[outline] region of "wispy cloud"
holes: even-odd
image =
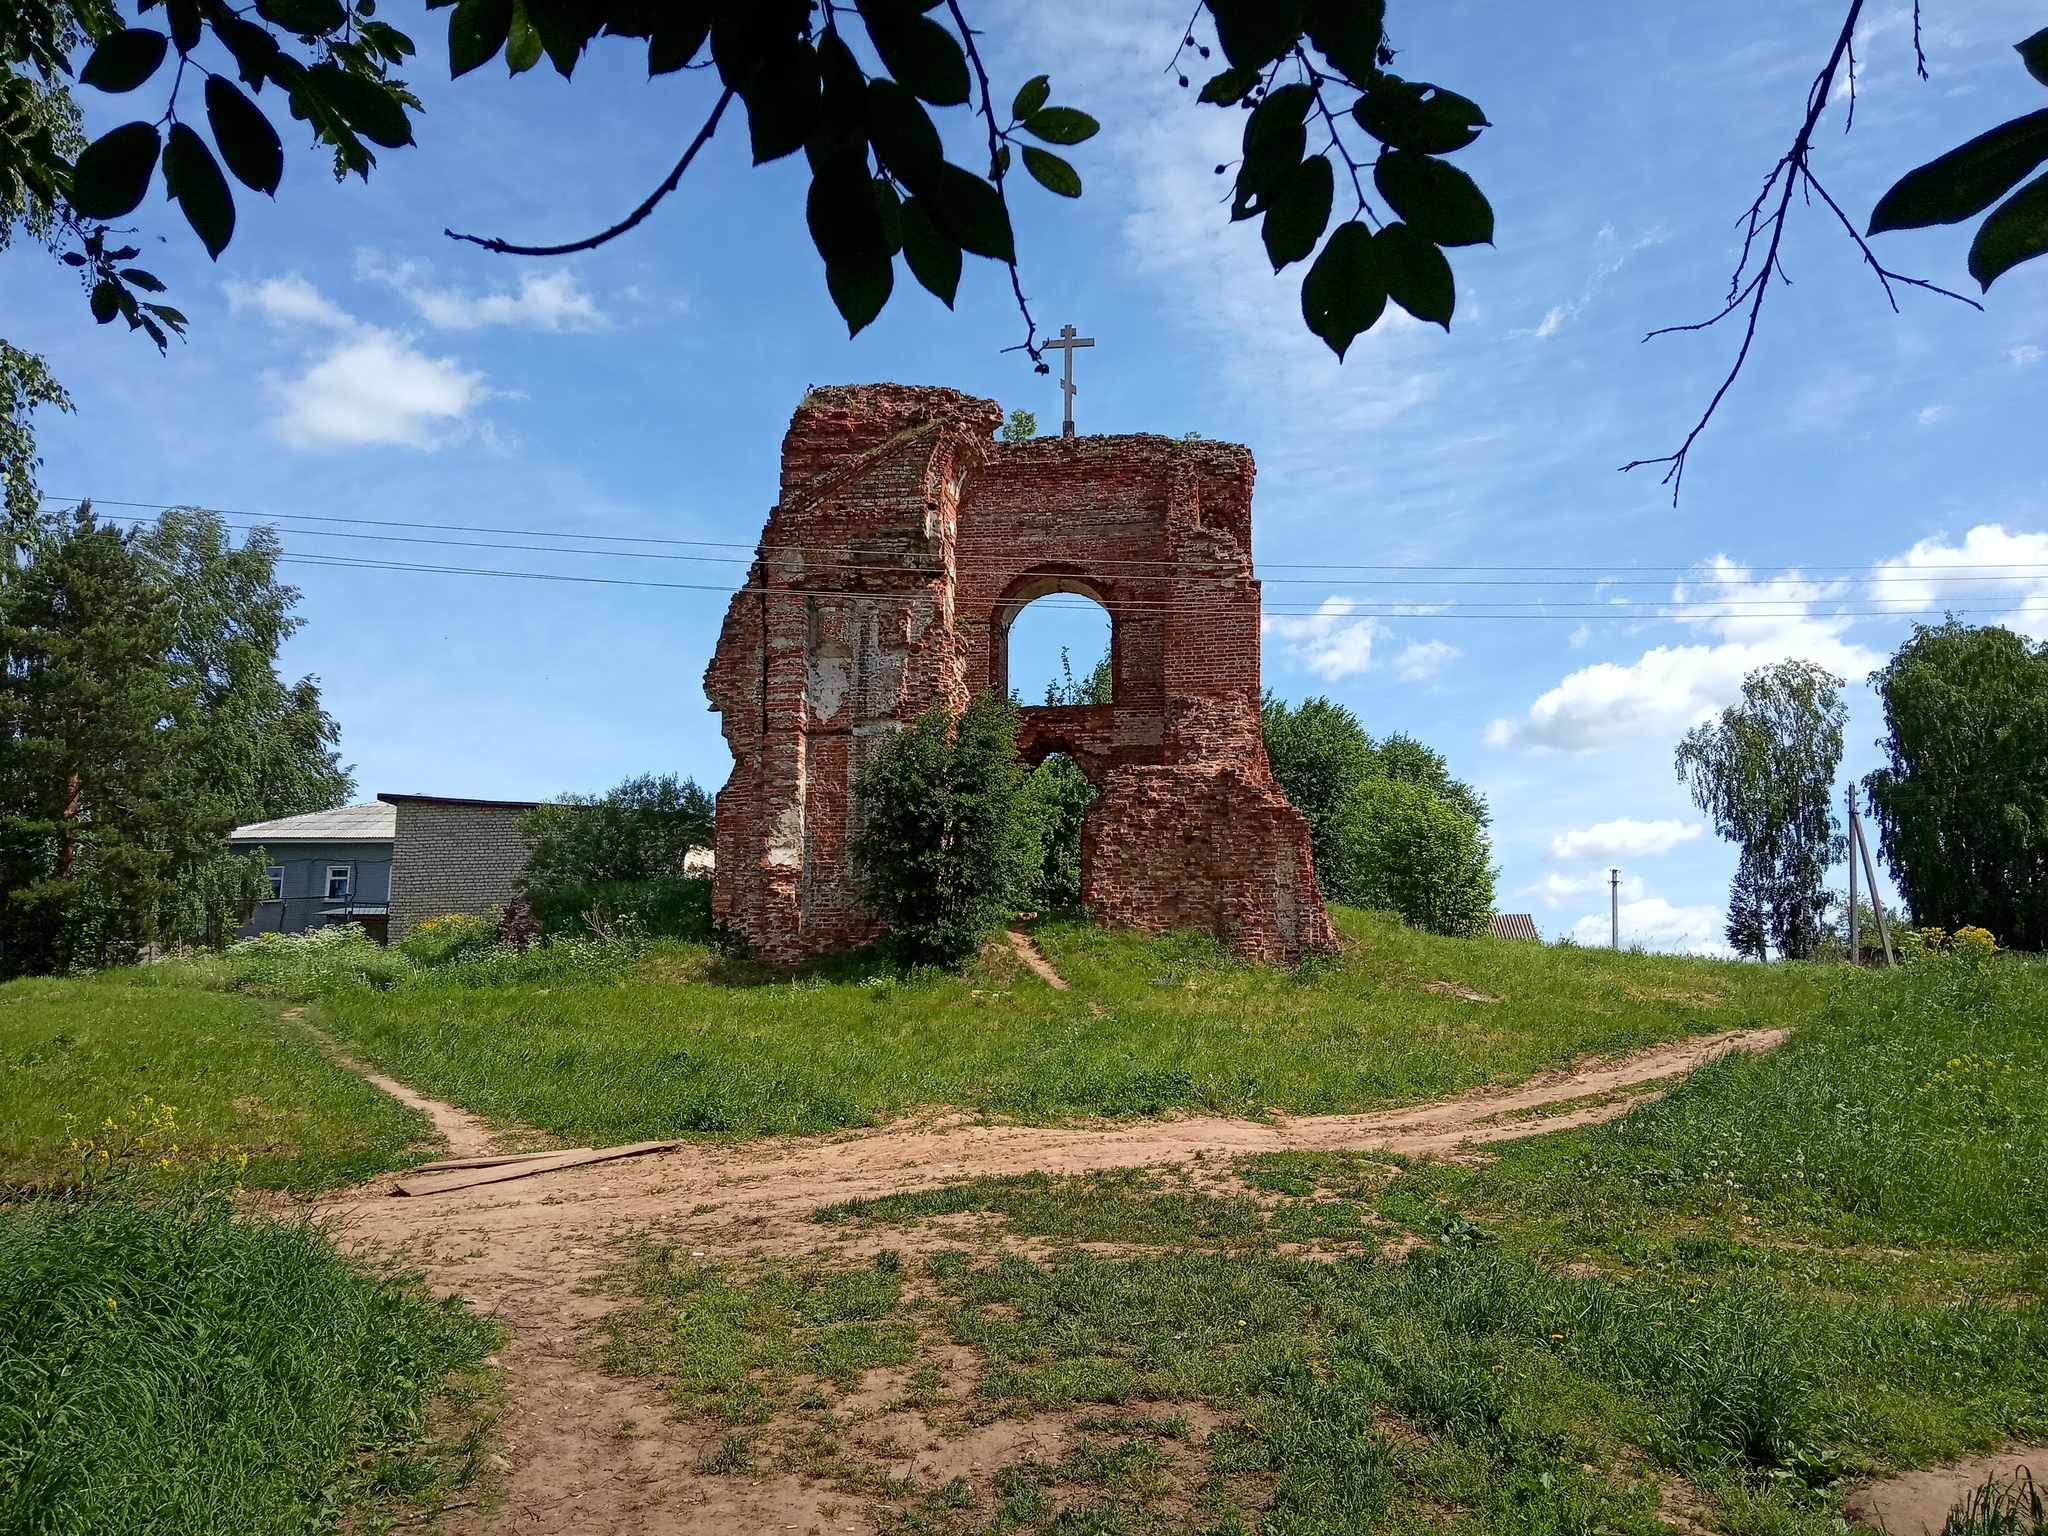
[[[1423,681],[1435,676],[1463,654],[1459,648],[1441,640],[1410,641],[1394,663],[1397,676],[1404,681]]]
[[[1314,615],[1303,617],[1265,616],[1261,622],[1262,634],[1283,640],[1286,653],[1298,659],[1309,670],[1331,682],[1372,669],[1374,642],[1388,633],[1385,626],[1374,616],[1348,617],[1358,605],[1351,599],[1333,596],[1325,600]]]
[[[1665,616],[1720,637],[1721,643],[1654,647],[1631,664],[1602,662],[1574,671],[1535,701],[1521,720],[1496,719],[1487,730],[1488,743],[1537,751],[1592,752],[1646,737],[1672,737],[1737,700],[1743,676],[1760,666],[1793,657],[1811,660],[1849,677],[1861,676],[1879,661],[1875,652],[1842,638],[1854,620],[1828,611],[1849,594],[1845,582],[1813,582],[1796,575],[1755,583],[1749,569],[1718,555],[1677,585]]]
[[[306,449],[364,446],[438,447],[448,427],[462,421],[489,395],[482,373],[466,371],[457,359],[428,357],[400,334],[359,321],[296,274],[253,285],[232,283],[226,288],[232,309],[256,311],[284,326],[314,326],[337,334],[321,355],[296,377],[264,376],[285,407],[276,426],[287,444]]]
[[[1571,829],[1552,838],[1547,848],[1551,859],[1642,857],[1664,854],[1680,843],[1699,837],[1704,829],[1702,824],[1688,825],[1676,819],[1643,822],[1623,817],[1582,829]]]
[[[461,289],[429,287],[420,281],[420,267],[410,262],[387,264],[375,251],[363,251],[357,256],[357,276],[387,285],[407,299],[427,324],[437,329],[471,330],[500,325],[554,332],[603,330],[612,322],[580,286],[574,273],[566,268],[547,273],[528,271],[521,274],[519,292],[471,293]]]
[[[1662,897],[1648,897],[1621,905],[1621,945],[1653,951],[1727,957],[1734,953],[1724,940],[1722,909],[1711,905],[1675,907]],[[1569,931],[1575,944],[1605,947],[1610,942],[1610,913],[1603,911],[1582,916]]]

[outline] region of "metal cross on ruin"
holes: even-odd
[[[1059,338],[1046,340],[1042,345],[1046,349],[1060,349],[1064,351],[1064,372],[1061,386],[1064,397],[1063,437],[1070,438],[1076,436],[1073,415],[1073,397],[1078,391],[1073,379],[1074,349],[1096,345],[1093,338],[1078,338],[1075,327],[1070,324],[1062,326]]]

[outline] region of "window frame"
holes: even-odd
[[[326,901],[353,902],[354,863],[328,863],[325,883]],[[339,875],[341,889],[336,891],[337,875]]]
[[[274,902],[284,900],[284,867],[280,864],[267,866],[266,877],[269,894],[266,900]]]

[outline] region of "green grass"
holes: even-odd
[[[152,1205],[106,1200],[47,1200],[0,1205],[0,1529],[43,1536],[248,1536],[333,1531],[345,1511],[356,1530],[377,1516],[429,1515],[474,1474],[488,1424],[488,1397],[476,1370],[500,1337],[496,1327],[399,1279],[370,1277],[342,1260],[311,1222],[237,1216],[218,1194]]]
[[[406,1146],[431,1131],[426,1119],[328,1061],[309,1040],[275,1019],[275,1006],[247,996],[130,984],[138,971],[91,978],[22,980],[0,985],[0,1184],[67,1182],[80,1171],[69,1145],[76,1136],[121,1142],[127,1133],[109,1133],[105,1121],[132,1128],[163,1104],[175,1108],[176,1133],[153,1138],[163,1150],[176,1143],[183,1162],[206,1161],[208,1147],[237,1147],[250,1158],[241,1179],[252,1186],[308,1189],[347,1182],[402,1163]]]
[[[678,1375],[679,1340],[705,1352],[680,1400],[749,1431],[748,1463],[804,1467],[869,1500],[883,1532],[1457,1532],[1488,1536],[1656,1536],[1664,1484],[1691,1486],[1690,1519],[1729,1536],[1821,1536],[1835,1529],[1845,1478],[2048,1437],[2048,1257],[2038,1193],[2048,1101],[2034,1086],[2048,1066],[2048,967],[1939,961],[1891,975],[1837,974],[1813,1020],[1779,1052],[1714,1065],[1619,1121],[1510,1144],[1476,1167],[1342,1151],[1265,1154],[1214,1167],[995,1177],[822,1209],[822,1237],[925,1247],[872,1329],[896,1325],[914,1385],[949,1350],[968,1349],[979,1366],[968,1394],[912,1393],[936,1439],[1006,1415],[1089,1414],[1106,1430],[1059,1463],[1018,1462],[975,1489],[890,1481],[862,1458],[837,1392],[783,1342],[762,1356],[746,1321],[794,1282],[785,1260],[719,1267],[648,1247],[619,1276],[638,1300],[614,1318],[613,1368]],[[2010,1500],[1972,1513],[1950,1536],[2024,1536],[2032,1510]],[[1196,1402],[1224,1417],[1207,1437],[1161,1434],[1161,1415]],[[816,1255],[801,1262],[810,1293],[856,1271]],[[731,1333],[714,1340],[698,1297],[713,1295]]]
[[[1147,936],[1067,922],[1040,923],[1038,941],[1073,989],[1057,994],[1000,949],[962,976],[896,976],[865,956],[839,957],[778,979],[686,945],[657,946],[630,975],[590,968],[492,976],[497,985],[422,984],[326,994],[317,1017],[377,1065],[435,1096],[577,1140],[617,1141],[675,1135],[753,1136],[875,1124],[923,1106],[944,1105],[1029,1121],[1144,1115],[1179,1109],[1235,1114],[1340,1112],[1418,1100],[1708,1030],[1790,1023],[1822,993],[1825,973],[1808,966],[1773,967],[1429,936],[1390,920],[1338,909],[1345,955],[1296,971],[1239,963],[1202,935]],[[1424,989],[1431,982],[1455,983],[1504,1000],[1486,1004]]]

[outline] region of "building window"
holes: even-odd
[[[269,899],[274,901],[283,899],[283,887],[284,873],[281,866],[270,866],[267,871]]]
[[[329,901],[350,899],[351,894],[351,882],[352,865],[329,865],[327,875],[326,896]]]

